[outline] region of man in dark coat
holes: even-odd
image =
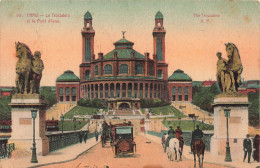
[[[84,139],[83,137],[85,144],[88,138],[88,133],[87,131],[84,135]]]
[[[243,142],[244,157],[243,161],[245,161],[245,160],[248,153],[248,163],[250,163],[250,159],[252,151],[252,143],[250,138],[249,140],[249,136],[247,133],[246,137]]]
[[[98,140],[98,133],[96,129],[95,131],[95,136],[97,142]]]
[[[190,147],[191,145],[191,152],[193,152],[192,147],[193,144],[195,140],[199,140],[203,138],[204,134],[202,131],[202,130],[199,129],[199,125],[196,125],[196,129],[192,132],[192,137]]]
[[[174,131],[172,126],[170,126],[170,129],[168,131],[168,135],[173,134],[175,134],[175,131]]]
[[[82,139],[84,135],[83,134],[82,129],[79,133],[79,137],[80,143],[82,143]]]

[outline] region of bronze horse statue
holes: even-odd
[[[225,74],[224,75],[222,79],[219,76],[217,77],[219,85],[223,93],[234,93],[238,91],[238,88],[241,83],[241,74],[243,70],[243,68],[239,53],[239,52],[235,44],[231,43],[227,43],[226,45],[225,43],[228,60],[229,61],[225,62],[225,67],[222,69],[226,69],[221,72]],[[223,85],[225,86],[222,86]]]
[[[44,68],[43,61],[39,58],[41,58],[41,53],[37,50],[33,56],[31,52],[31,51],[27,45],[23,43],[19,42],[15,43],[16,53],[16,57],[18,57],[19,58],[16,64],[16,77],[15,82],[17,90],[18,93],[22,94],[26,94],[31,93],[29,94],[35,93],[39,93],[40,80],[41,80],[42,75],[42,71]]]
[[[27,45],[23,43],[17,42],[19,43],[15,43],[16,53],[16,57],[20,58],[19,59],[16,64],[16,77],[15,81],[17,89],[17,92],[22,94],[26,93],[25,94],[29,93],[30,89],[30,75],[32,68],[32,56],[31,51]]]
[[[197,140],[195,140],[192,146],[193,153],[194,157],[194,168],[196,168],[196,155],[197,155],[199,162],[199,167],[202,168],[203,168],[203,163],[205,148],[205,144],[203,140],[201,139]]]

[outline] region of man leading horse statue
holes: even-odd
[[[225,59],[221,57],[222,55],[219,51],[217,54],[218,59],[217,66],[217,73],[216,75],[218,83],[220,88],[223,93],[234,93],[238,91],[238,88],[241,83],[241,74],[243,70],[243,68],[240,57],[239,52],[235,44],[231,43],[227,43],[226,45],[225,43],[228,60]]]
[[[39,94],[40,81],[42,76],[42,71],[44,68],[43,62],[41,59],[41,53],[37,50],[33,56],[31,53],[31,51],[27,45],[23,43],[19,42],[15,43],[16,53],[16,57],[20,58],[19,59],[16,64],[16,77],[15,81],[17,90],[17,93],[24,94],[28,94],[28,93],[32,94],[34,93]]]

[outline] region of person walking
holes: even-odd
[[[82,143],[82,139],[84,135],[83,134],[82,129],[79,133],[79,139],[80,143]]]
[[[250,163],[250,159],[252,151],[252,143],[250,138],[249,140],[249,134],[247,134],[246,137],[243,142],[244,157],[243,162],[244,162],[247,156],[248,153],[248,163]]]
[[[83,137],[85,144],[88,138],[88,133],[87,131],[84,135],[84,139]]]
[[[96,142],[98,141],[98,134],[97,130],[95,130],[95,134]]]

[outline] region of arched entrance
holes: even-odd
[[[130,107],[128,103],[121,103],[119,106],[119,110],[125,110],[130,109]]]

